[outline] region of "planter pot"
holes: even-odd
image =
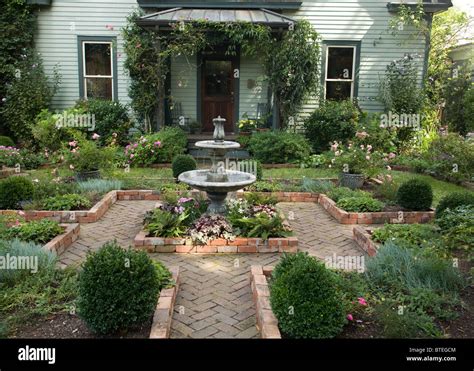
[[[251,134],[251,132],[245,131],[241,131],[240,130],[239,135],[244,136],[250,136]]]
[[[100,179],[101,177],[100,170],[93,170],[91,171],[86,171],[78,172],[76,173],[76,177],[77,181],[86,181],[90,179]]]
[[[361,174],[340,173],[339,182],[340,186],[345,187],[347,187],[351,189],[358,189],[362,187],[364,183],[365,177],[365,175]]]
[[[258,128],[257,131],[260,132],[267,132],[271,130],[268,128]]]

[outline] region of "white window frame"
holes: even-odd
[[[326,47],[325,70],[324,94],[325,100],[327,93],[327,82],[340,82],[351,83],[351,90],[350,97],[351,101],[354,97],[355,81],[356,70],[355,72],[356,65],[357,51],[357,46],[353,45],[336,45],[326,44],[325,47]],[[351,79],[331,79],[327,78],[328,74],[329,49],[330,48],[353,48],[353,55],[352,74]]]
[[[104,78],[111,79],[111,100],[115,100],[116,98],[114,94],[114,77],[115,71],[114,71],[113,48],[113,41],[105,41],[83,40],[82,43],[82,65],[83,77],[82,75],[84,90],[84,98],[88,100],[87,85],[87,78]],[[110,47],[110,59],[111,75],[87,75],[86,68],[86,52],[85,48],[86,44],[108,44]]]

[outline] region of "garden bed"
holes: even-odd
[[[270,301],[270,294],[267,277],[270,277],[273,271],[273,266],[266,266],[254,265],[251,266],[250,279],[251,288],[256,311],[257,327],[260,333],[261,337],[265,339],[269,338],[276,339],[281,339],[281,334],[278,325],[278,321],[271,308]]]
[[[435,214],[434,210],[426,211],[393,211],[371,212],[348,212],[338,207],[335,201],[322,193],[319,197],[319,204],[332,216],[341,224],[383,224],[388,223],[392,224],[397,223],[411,224],[416,223],[427,223],[433,220]]]
[[[10,176],[15,174],[16,170],[14,168],[2,167],[4,168],[0,168],[0,179],[9,177]]]
[[[171,288],[163,288],[160,292],[159,298],[153,317],[149,338],[152,339],[162,339],[170,337],[171,324],[172,320],[174,305],[179,287],[179,267],[170,267],[169,269],[172,274],[172,278],[176,284]]]
[[[42,248],[47,251],[51,251],[59,255],[63,253],[72,243],[78,239],[80,231],[80,224],[76,223],[71,224],[61,224],[61,227],[64,228],[64,233],[55,237]]]

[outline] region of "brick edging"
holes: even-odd
[[[353,227],[353,239],[358,246],[365,252],[370,256],[375,256],[378,250],[379,245],[373,241],[369,232],[369,229],[359,226]]]
[[[179,267],[174,266],[169,268],[169,269],[176,284],[172,288],[166,289],[165,288],[161,290],[157,305],[153,317],[149,338],[152,339],[165,339],[170,337],[171,324],[172,320],[174,306],[179,286]]]
[[[54,238],[42,247],[44,250],[53,252],[59,255],[63,253],[72,243],[78,239],[80,231],[80,224],[76,223],[72,224],[61,224],[60,226],[64,228],[64,232]]]
[[[204,245],[195,245],[190,237],[180,238],[146,237],[147,231],[143,230],[136,235],[134,242],[134,247],[138,249],[147,251],[149,253],[268,253],[283,252],[292,253],[297,252],[298,245],[298,241],[297,237],[275,238],[270,238],[266,240],[259,238],[238,237],[233,240],[221,239],[215,239]]]
[[[392,224],[397,224],[401,223],[398,211],[392,212],[365,212],[361,213],[353,212],[348,212],[336,206],[336,202],[324,194],[320,194],[318,201],[323,208],[341,224],[383,224],[387,223]],[[435,213],[434,211],[403,211],[403,218],[402,223],[404,224],[427,223],[434,219]]]
[[[260,265],[251,265],[250,277],[252,294],[256,310],[257,327],[262,338],[267,339],[281,339],[281,334],[278,327],[278,321],[271,308],[270,301],[270,290],[269,290],[267,277],[271,275],[273,268],[272,266],[264,267]]]

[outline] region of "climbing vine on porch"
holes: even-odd
[[[256,57],[262,64],[270,87],[278,104],[281,125],[286,126],[301,107],[309,96],[316,95],[319,87],[319,60],[320,56],[319,35],[307,21],[297,21],[290,30],[280,33],[274,33],[269,26],[247,22],[232,22],[222,23],[203,20],[191,22],[180,22],[171,24],[171,30],[166,33],[140,27],[136,22],[143,13],[134,13],[128,19],[128,25],[123,29],[126,57],[125,66],[129,71],[131,80],[130,93],[132,100],[132,107],[145,122],[156,122],[158,118],[157,109],[160,97],[156,93],[158,89],[164,92],[166,76],[169,72],[169,59],[180,55],[193,56],[204,50],[213,48],[223,44],[227,45],[226,55],[236,55],[240,49],[241,55]]]

